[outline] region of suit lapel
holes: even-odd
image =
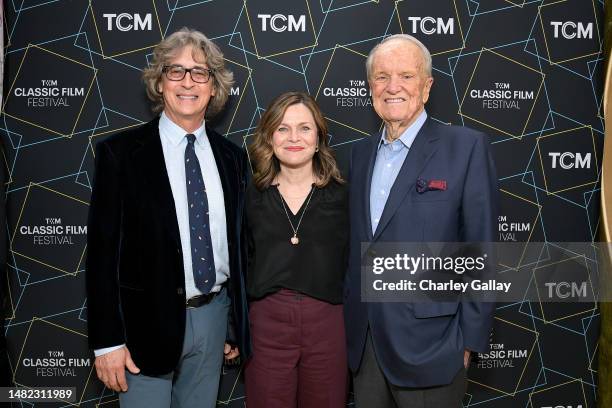
[[[421,171],[435,152],[437,145],[438,136],[433,131],[431,124],[431,119],[427,119],[419,131],[400,170],[392,188],[386,203],[378,226],[373,236],[373,240],[377,240],[409,192],[414,186]],[[370,184],[371,182],[371,173],[370,175]]]
[[[144,176],[147,180],[146,185],[154,199],[160,210],[169,232],[176,241],[180,243],[180,237],[174,200],[164,158],[158,126],[159,118],[156,118],[144,126],[138,137],[138,142],[142,147],[135,151],[136,163],[141,163],[144,168]]]
[[[207,126],[206,131],[216,164],[221,181],[224,196],[224,200],[227,225],[228,227],[236,225],[234,221],[236,205],[236,200],[235,195],[237,191],[237,172],[233,155],[218,139],[222,137]],[[233,236],[228,229],[228,239]]]
[[[373,171],[377,155],[378,147],[382,133],[380,131],[374,139],[375,140],[370,140],[369,152],[368,157],[367,171],[365,179],[366,180],[365,185],[364,201],[363,204],[365,212],[365,217],[367,229],[367,240],[370,241],[372,240],[372,230],[370,206],[371,183],[372,181]]]

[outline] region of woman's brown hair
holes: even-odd
[[[272,136],[280,124],[288,107],[297,104],[302,104],[308,108],[312,114],[317,128],[317,145],[318,149],[313,156],[313,170],[317,187],[325,187],[332,179],[340,184],[344,182],[336,163],[333,151],[329,146],[327,123],[319,107],[312,97],[302,92],[287,92],[274,99],[262,117],[256,129],[253,143],[248,147],[251,160],[254,164],[254,182],[257,189],[264,190],[270,186],[280,171],[280,164],[273,151]]]

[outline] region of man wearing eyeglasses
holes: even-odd
[[[224,67],[223,57],[217,46],[201,33],[185,28],[169,36],[154,49],[152,64],[143,71],[147,94],[161,115],[145,125],[112,136],[96,145],[96,162],[88,225],[87,285],[89,342],[96,355],[95,366],[98,377],[108,387],[118,392],[121,407],[215,407],[222,362],[249,356],[250,349],[243,275],[243,241],[242,236],[243,200],[249,169],[244,151],[207,126],[206,120],[220,111],[227,100],[232,83],[232,73]]]

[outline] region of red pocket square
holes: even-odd
[[[430,180],[428,184],[428,189],[431,190],[441,190],[443,191],[447,189],[447,184],[446,180]]]
[[[433,190],[441,191],[445,191],[447,188],[447,184],[446,180],[428,180],[430,181],[418,178],[416,184],[416,189],[419,194],[421,194],[427,191],[435,191]]]

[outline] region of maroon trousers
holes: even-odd
[[[348,371],[346,357],[346,345],[342,309],[342,305],[333,305],[290,290],[284,289],[259,301],[252,302],[250,306],[250,318],[253,347],[253,356],[247,363],[245,369],[245,380],[247,408],[344,408],[346,403],[348,382]]]

